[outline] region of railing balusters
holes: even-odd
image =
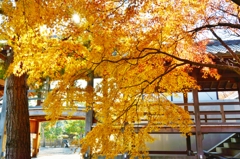
[[[206,124],[208,122],[207,115],[205,113],[204,117]]]
[[[221,113],[222,121],[223,122],[225,123],[226,121],[224,109],[224,106],[222,105],[220,105],[220,109]]]

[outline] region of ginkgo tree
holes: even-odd
[[[189,75],[195,65],[211,68],[202,70],[205,76],[219,77],[215,68],[234,70],[238,69],[223,65],[215,65],[211,56],[205,53],[206,41],[199,40],[198,32],[205,28],[198,28],[209,14],[209,8],[211,8],[211,0],[172,0],[168,1],[162,0],[137,0],[101,1],[54,0],[50,1],[40,0],[19,0],[14,3],[8,0],[2,2],[3,21],[0,28],[2,39],[6,39],[13,50],[13,60],[8,68],[8,74],[16,78],[23,78],[23,82],[27,78],[28,86],[33,89],[40,89],[46,79],[59,82],[55,88],[48,94],[44,104],[48,119],[56,121],[65,109],[70,110],[70,114],[76,110],[79,103],[85,103],[86,111],[93,110],[97,124],[86,136],[82,141],[82,152],[84,153],[90,149],[93,155],[104,155],[110,159],[120,153],[127,153],[132,157],[142,157],[148,154],[148,149],[145,145],[146,141],[154,141],[148,132],[160,131],[161,127],[167,125],[178,129],[184,134],[190,133],[192,121],[188,112],[168,101],[166,96],[179,92],[186,93],[192,89],[198,89],[195,79]],[[103,79],[101,83],[94,89],[90,86],[83,88],[77,84],[78,79],[90,81],[92,74]],[[14,154],[16,149],[20,150],[22,145],[7,144],[7,158],[29,158],[28,153],[23,157],[18,154],[13,157],[9,154]],[[229,4],[233,10],[238,8],[231,2],[220,1],[219,3]],[[15,118],[7,119],[13,122],[19,120]],[[15,133],[8,129],[9,136]],[[14,115],[20,113],[8,111]],[[77,16],[77,22],[72,18]],[[15,108],[8,107],[14,111]]]

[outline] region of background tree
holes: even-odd
[[[75,137],[79,139],[83,137],[85,132],[85,121],[79,120],[67,120],[64,126],[64,132],[70,136],[72,136],[72,138]]]
[[[41,125],[43,129],[44,136],[45,137],[41,140],[45,140],[46,137],[46,139],[51,141],[52,143],[56,141],[58,139],[64,139],[62,138],[69,140],[70,144],[79,144],[79,138],[80,140],[83,136],[85,131],[84,132],[85,125],[85,121],[79,120],[66,120],[64,121],[57,121],[53,126],[52,122],[43,122]],[[44,142],[46,141],[42,141]]]
[[[44,137],[49,140],[50,140],[51,143],[54,143],[57,139],[61,139],[64,131],[64,123],[60,121],[57,121],[55,125],[51,125],[53,124],[49,122],[45,122],[42,124],[44,131]],[[57,145],[55,144],[54,144],[55,146]]]
[[[190,131],[192,122],[188,113],[167,100],[166,96],[178,92],[185,93],[194,88],[198,88],[195,80],[188,74],[194,66],[233,70],[239,73],[239,67],[224,64],[216,65],[205,49],[206,42],[199,35],[204,35],[204,30],[213,28],[212,23],[225,21],[225,16],[218,14],[214,15],[216,9],[220,14],[222,9],[238,14],[238,6],[228,1],[221,1],[201,0],[200,4],[198,0],[187,1],[183,0],[175,1],[152,1],[148,0],[110,1],[77,1],[67,0],[63,1],[57,0],[47,1],[18,0],[15,5],[9,1],[5,0],[2,5],[5,16],[1,25],[1,32],[2,38],[7,39],[9,45],[14,49],[14,60],[8,71],[20,77],[27,73],[29,86],[33,88],[40,88],[45,78],[49,78],[53,81],[58,80],[57,87],[49,93],[44,105],[48,114],[47,118],[56,121],[65,109],[69,110],[70,115],[77,107],[79,102],[85,102],[89,109],[93,109],[98,123],[82,142],[82,149],[83,153],[90,147],[96,155],[101,154],[112,157],[120,153],[128,152],[132,157],[146,155],[148,150],[144,142],[153,140],[148,133],[154,131],[159,131],[162,125],[167,125],[174,127],[178,127],[181,132],[186,133]],[[103,78],[103,82],[94,90],[90,87],[82,88],[75,82],[80,79],[88,80],[91,72]],[[219,78],[216,69],[202,69],[204,75]],[[141,120],[149,121],[145,127],[139,127]],[[77,23],[73,22],[72,15],[78,16]],[[213,34],[215,30],[210,30]]]

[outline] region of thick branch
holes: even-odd
[[[240,63],[240,59],[239,58],[227,44],[213,31],[215,30],[210,29],[210,30],[212,33],[217,39],[228,51],[237,62],[239,65]]]
[[[189,31],[187,32],[196,32],[200,31],[204,29],[218,27],[228,27],[238,29],[240,29],[240,24],[225,23],[218,23],[216,24],[210,24],[204,25],[202,26]]]
[[[177,60],[186,63],[184,64],[189,64],[202,67],[206,67],[219,69],[224,70],[230,70],[235,72],[240,75],[240,68],[235,66],[224,65],[218,64],[204,63],[191,61],[186,59],[183,59],[173,55],[169,54],[165,52],[163,52],[159,50],[157,51],[160,53],[166,55],[173,58]]]
[[[138,57],[122,58],[118,60],[112,60],[104,59],[100,62],[98,63],[94,63],[99,65],[100,63],[105,62],[117,63],[123,61],[133,60],[137,60],[142,59],[147,56],[160,54],[168,56],[176,60],[184,63],[185,64],[189,64],[195,66],[205,67],[214,68],[218,69],[225,70],[233,71],[240,75],[240,68],[236,66],[234,66],[218,64],[205,63],[197,62],[181,58],[168,53],[160,50],[159,49],[149,48],[144,48],[142,52],[145,51],[152,51]]]

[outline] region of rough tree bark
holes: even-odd
[[[7,99],[7,116],[6,121],[7,133],[6,154],[6,159],[31,159],[30,152],[30,130],[29,113],[28,109],[27,86],[26,80],[28,75],[24,74],[22,76],[18,77],[12,74],[8,77],[6,89]],[[8,57],[7,64],[11,63],[12,59],[12,57]]]

